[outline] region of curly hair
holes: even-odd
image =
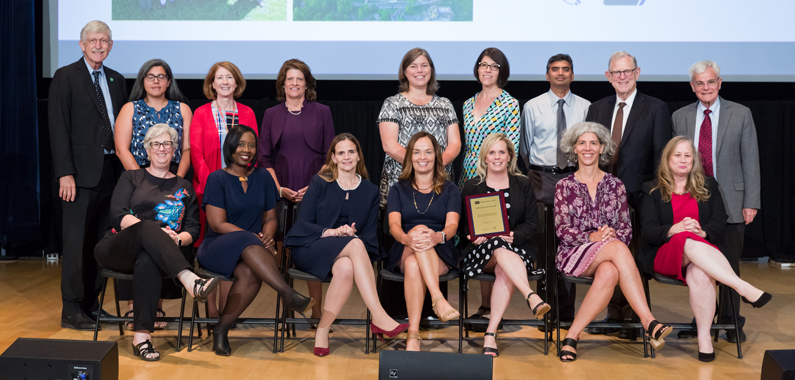
[[[616,145],[612,140],[609,130],[601,124],[594,122],[580,122],[575,124],[567,130],[561,138],[560,147],[563,152],[567,154],[569,161],[573,162],[577,162],[577,156],[575,151],[575,147],[579,138],[586,133],[591,133],[595,134],[601,144],[604,148],[599,158],[599,165],[603,166],[607,165],[611,162],[611,158],[616,150]]]

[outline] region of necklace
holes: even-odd
[[[342,190],[348,192],[346,191],[351,191],[355,190],[360,186],[361,182],[361,177],[357,172],[356,176],[357,176],[359,181],[358,182],[355,186],[351,188],[347,188],[343,187],[338,178],[337,179],[336,181],[341,189]]]
[[[302,109],[299,109],[297,112],[297,113],[289,109],[289,108],[285,102],[285,107],[286,107],[289,113],[295,116],[300,115],[302,111]]]
[[[433,182],[432,184],[425,188],[419,188],[417,185],[417,190],[422,191],[424,191],[430,189],[432,186],[433,188]]]
[[[416,201],[415,195],[416,191],[413,191],[412,195],[414,203],[415,208],[419,214],[425,214],[428,210],[434,198],[435,192],[431,192],[432,195],[427,207],[425,211],[421,212],[418,208]]]

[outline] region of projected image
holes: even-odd
[[[287,0],[112,0],[112,20],[225,20],[286,21]]]
[[[473,0],[293,0],[293,21],[473,21]]]

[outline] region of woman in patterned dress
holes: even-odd
[[[509,236],[487,238],[482,236],[473,239],[469,234],[468,218],[465,216],[460,224],[459,236],[465,236],[470,241],[462,251],[464,256],[462,268],[465,279],[485,272],[495,274],[493,311],[484,337],[483,354],[498,356],[499,352],[496,347],[496,333],[503,315],[509,303],[514,287],[518,288],[536,318],[540,318],[552,308],[540,298],[531,288],[527,279],[528,273],[533,271],[533,262],[531,254],[537,251],[533,238],[538,222],[538,215],[535,195],[528,178],[520,173],[516,167],[517,157],[514,145],[508,137],[500,132],[489,135],[483,142],[478,161],[477,170],[478,176],[465,183],[462,192],[462,197],[493,192],[503,192],[511,231]]]
[[[117,156],[126,170],[136,170],[142,167],[148,167],[150,163],[148,154],[144,147],[144,139],[149,128],[157,124],[165,124],[176,130],[178,138],[170,165],[170,172],[182,178],[186,177],[190,168],[190,152],[189,137],[192,112],[179,88],[168,64],[160,59],[153,59],[144,63],[139,72],[128,102],[122,108],[115,124],[114,135]],[[163,281],[161,298],[157,311],[159,317],[166,317],[165,313],[162,309],[162,299],[181,299],[181,290],[170,281]],[[128,300],[128,310],[125,316],[130,316],[133,311],[132,298],[132,282],[121,280],[119,284],[119,300]],[[155,328],[161,329],[166,327],[166,322],[155,322]],[[192,253],[185,256],[189,261],[193,261]],[[133,328],[133,323],[127,323],[127,328]]]
[[[472,178],[476,177],[480,149],[485,139],[492,133],[504,133],[515,148],[519,146],[520,132],[520,117],[518,101],[504,90],[510,75],[510,69],[508,61],[504,54],[497,48],[492,47],[484,50],[477,59],[474,68],[474,74],[478,82],[482,84],[482,90],[466,101],[463,106],[465,146],[462,177],[458,185],[463,188],[465,182]],[[481,295],[481,304],[476,313],[469,318],[478,318],[490,313],[492,282],[480,281]]]
[[[388,191],[397,182],[402,170],[402,163],[406,154],[406,146],[413,135],[419,132],[428,132],[435,137],[442,149],[442,161],[448,176],[448,180],[453,181],[452,163],[460,152],[461,144],[457,115],[449,99],[434,95],[439,86],[435,79],[435,67],[428,52],[420,48],[415,48],[404,54],[399,71],[399,93],[386,99],[383,104],[377,121],[383,148],[386,154],[380,185],[381,199],[381,207],[386,206]]]
[[[771,295],[753,286],[736,275],[719,247],[722,243],[727,217],[717,182],[711,177],[705,176],[702,165],[692,141],[683,136],[676,136],[663,149],[661,163],[658,170],[658,179],[644,184],[640,204],[644,240],[647,244],[639,255],[639,261],[643,271],[647,273],[657,273],[686,282],[689,289],[690,304],[695,316],[698,336],[698,357],[700,361],[709,362],[715,359],[710,330],[715,313],[716,280],[732,288],[745,297],[742,299],[756,307],[761,307],[771,300]]]
[[[568,154],[570,162],[579,162],[578,171],[557,182],[554,203],[556,233],[560,241],[556,258],[556,270],[570,277],[593,277],[593,282],[568,332],[560,354],[561,361],[572,361],[577,359],[576,348],[580,332],[607,306],[616,285],[620,286],[630,305],[640,318],[656,350],[662,348],[665,342],[663,338],[673,329],[656,321],[647,304],[638,269],[628,246],[632,236],[632,231],[625,187],[619,179],[601,170],[598,165],[608,165],[615,149],[608,130],[602,124],[581,121],[567,130],[561,140],[561,148]]]

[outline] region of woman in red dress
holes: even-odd
[[[640,207],[642,222],[642,237],[647,245],[639,257],[643,272],[655,273],[685,281],[689,289],[691,307],[694,313],[698,332],[699,360],[707,362],[714,360],[710,329],[715,312],[716,281],[729,286],[743,296],[743,301],[751,304],[756,308],[764,306],[773,297],[768,293],[764,292],[738,277],[719,248],[726,225],[727,216],[718,186],[714,178],[705,176],[700,160],[691,140],[678,135],[665,146],[658,172],[658,179],[644,184]]]

